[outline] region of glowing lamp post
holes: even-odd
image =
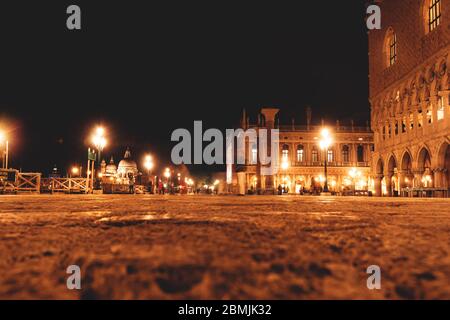
[[[98,152],[98,161],[100,165],[101,157],[101,153],[105,147],[107,143],[106,139],[104,136],[105,132],[104,128],[100,127],[99,126],[96,130],[96,132],[92,139],[92,141]]]
[[[167,185],[168,190],[170,186],[169,181],[169,180],[171,176],[170,168],[166,168],[164,174],[165,179],[166,177]]]
[[[2,161],[3,167],[4,169],[8,169],[9,151],[9,141],[8,141],[5,133],[0,131],[0,145],[3,145],[3,143],[5,144],[5,148],[4,152],[2,156]]]
[[[147,173],[149,181],[148,180],[150,186],[152,180],[151,173],[152,170],[154,166],[153,161],[153,159],[151,155],[146,155],[145,158],[144,162],[144,166],[147,171]],[[151,188],[152,188],[151,186],[149,192],[150,190],[151,194],[153,190]]]
[[[329,193],[328,184],[327,168],[328,156],[328,149],[329,147],[332,143],[332,139],[330,135],[330,133],[328,129],[324,128],[321,132],[321,139],[319,143],[320,148],[324,151],[325,156],[324,163],[324,175],[325,179],[324,184],[324,190],[323,188],[324,193]]]

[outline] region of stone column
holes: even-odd
[[[237,173],[238,185],[238,194],[241,195],[245,195],[247,190],[246,179],[246,173],[244,172],[239,172]]]
[[[392,197],[393,196],[392,187],[392,175],[385,175],[386,187],[387,193],[389,197]]]
[[[399,195],[400,197],[402,193],[402,189],[406,187],[405,180],[407,171],[399,171],[397,172],[398,184],[399,188],[398,189]]]
[[[444,186],[444,176],[443,171],[444,173],[444,168],[437,168],[433,170],[433,179],[434,187],[439,188],[443,188]]]
[[[420,171],[416,170],[414,171],[413,172],[414,178],[413,183],[413,187],[416,188],[421,187],[422,185],[422,177],[423,173]]]
[[[374,182],[375,196],[380,197],[382,196],[382,181],[383,175],[375,175],[374,177],[373,175]]]

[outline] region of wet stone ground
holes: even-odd
[[[400,199],[257,196],[253,197],[92,195],[0,196],[0,299],[304,299],[450,299],[450,199]],[[71,291],[66,288],[66,268],[74,264],[81,267],[83,289]],[[381,290],[368,291],[366,268],[371,265],[381,266]]]

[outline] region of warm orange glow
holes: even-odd
[[[154,166],[153,161],[153,157],[149,154],[145,156],[144,166],[148,171],[152,170]]]
[[[324,127],[321,131],[321,139],[319,142],[319,144],[320,148],[324,150],[330,148],[328,147],[332,144],[332,140],[329,129],[325,128]]]

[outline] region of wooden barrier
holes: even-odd
[[[20,171],[17,175],[16,186],[16,191],[19,192],[34,192],[38,193],[40,192],[41,180],[41,173],[20,173]]]
[[[70,193],[87,193],[88,191],[87,182],[86,178],[49,178],[45,179],[42,179],[42,185],[41,192],[48,192],[53,193],[57,192]]]
[[[15,193],[32,192],[38,193],[40,192],[41,178],[41,173],[24,173],[17,170],[11,169],[6,170],[2,169],[0,172],[0,181],[1,179],[0,188],[0,193]]]

